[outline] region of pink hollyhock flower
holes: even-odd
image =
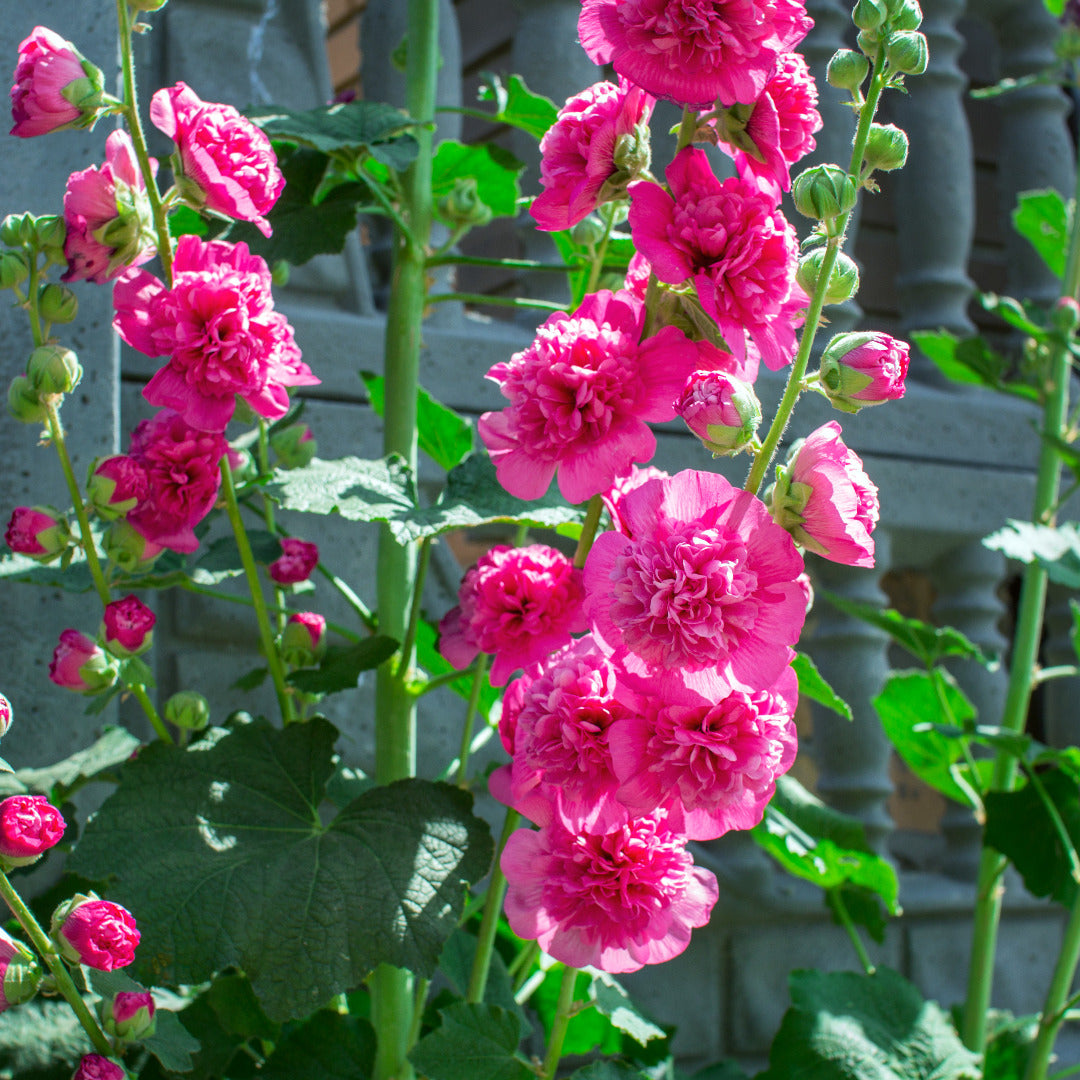
[[[34,998],[41,981],[41,973],[39,965],[33,953],[24,945],[0,929],[0,1013]]]
[[[570,503],[579,503],[606,489],[636,461],[647,461],[655,454],[656,440],[647,423],[673,419],[672,403],[691,371],[702,365],[700,348],[674,327],[668,327],[640,342],[646,316],[643,301],[624,291],[613,293],[606,290],[587,296],[574,314],[554,314],[539,329],[533,345],[487,372],[511,404],[500,412],[483,413],[477,426],[496,466],[499,483],[512,494],[525,500],[542,497],[557,471],[560,492]]]
[[[491,685],[503,686],[514,671],[543,660],[549,653],[571,642],[571,635],[588,629],[583,610],[584,592],[581,571],[574,567],[571,560],[554,548],[539,544],[515,548],[500,544],[487,552],[465,573],[458,592],[459,604],[448,612],[439,623],[439,651],[444,658],[459,669],[467,667],[480,652],[495,656],[490,673]]]
[[[14,124],[10,134],[25,138],[92,124],[103,102],[104,77],[101,71],[87,61],[71,43],[45,27],[37,26],[19,45],[13,85],[10,94]]]
[[[619,694],[626,707],[625,715],[607,731],[613,766],[621,782],[616,796],[635,814],[648,813],[663,805],[691,839],[713,839],[731,830],[750,829],[761,821],[765,807],[774,792],[776,777],[788,771],[798,751],[793,715],[798,699],[798,682],[790,666],[771,689],[751,692],[735,690],[715,701],[669,682],[661,692],[620,687]]]
[[[624,289],[643,300],[646,298],[648,284],[652,270],[650,262],[639,252],[635,251],[628,265],[624,285]]]
[[[674,285],[692,279],[703,309],[715,319],[736,360],[742,361],[746,350],[745,337],[748,332],[768,369],[779,370],[794,356],[797,315],[809,300],[795,280],[799,245],[794,229],[775,205],[775,199],[753,183],[736,177],[721,182],[715,177],[703,150],[688,146],[678,153],[666,172],[671,194],[655,183],[639,181],[630,186],[632,202],[629,217],[634,243],[650,261],[659,280]]]
[[[283,538],[281,541],[282,555],[268,565],[268,574],[274,582],[283,586],[296,584],[306,581],[314,571],[319,561],[319,550],[317,544],[294,538]]]
[[[92,639],[77,630],[69,628],[62,632],[49,665],[49,678],[55,685],[84,694],[93,694],[109,688],[116,681],[117,673],[114,663]]]
[[[596,64],[612,63],[617,73],[655,96],[692,108],[706,109],[719,99],[723,105],[754,101],[760,94],[779,54],[795,47],[813,25],[801,0],[584,0],[578,26],[582,47]]]
[[[734,158],[739,175],[748,179],[756,179],[774,194],[791,189],[790,167],[816,148],[814,134],[822,128],[822,118],[817,108],[818,94],[816,85],[804,58],[799,53],[786,53],[777,59],[776,66],[745,123],[743,138],[748,139],[752,148],[738,145],[740,141],[727,137],[722,125],[717,125],[720,148]],[[736,106],[735,111],[739,113],[745,106]]]
[[[842,442],[840,424],[830,421],[793,445],[784,466],[777,470],[777,479],[771,498],[774,518],[805,548],[832,561],[853,566],[870,567],[874,565],[874,542],[871,534],[879,518],[879,502],[876,488],[865,472],[860,458]]]
[[[70,530],[65,519],[54,508],[42,506],[28,507],[22,506],[14,508],[4,536],[5,541],[13,552],[46,562],[56,558],[66,550],[71,540]]]
[[[862,332],[836,335],[830,342],[821,357],[820,385],[834,405],[845,412],[857,412],[860,408],[902,398],[905,391],[905,382],[910,360],[910,345],[881,332]]]
[[[674,407],[690,429],[714,455],[731,454],[748,446],[755,435],[762,418],[761,407],[752,386],[721,371],[697,371],[689,377]]]
[[[312,666],[326,653],[326,619],[316,612],[297,612],[290,616],[281,637],[281,654],[286,663],[296,666]]]
[[[103,971],[109,971],[132,964],[140,936],[134,917],[120,905],[93,897],[78,896],[54,914],[55,931],[53,935],[63,956],[70,961]]]
[[[271,227],[264,215],[272,209],[285,186],[270,140],[262,131],[230,105],[204,102],[182,81],[174,86],[157,91],[151,100],[150,117],[154,125],[177,144],[182,168],[181,189],[186,196],[195,195],[194,201],[208,210],[254,224],[264,236],[271,236]]]
[[[519,937],[537,940],[544,951],[565,964],[578,967],[591,966],[613,973],[628,972],[671,959],[686,949],[692,928],[705,925],[718,896],[716,877],[709,871],[695,866],[684,836],[672,830],[662,809],[651,815],[635,818],[608,833],[568,828],[553,812],[538,831],[522,829],[511,834],[499,862],[508,882],[505,909],[512,929]]]
[[[648,124],[654,103],[653,97],[622,79],[618,86],[605,81],[597,83],[567,101],[553,126],[541,140],[541,183],[544,190],[532,203],[531,212],[541,230],[549,231],[570,229],[603,203],[623,196],[628,183],[648,167],[650,158]]]
[[[151,645],[156,614],[133,594],[120,600],[112,602],[105,606],[101,635],[106,647],[115,655],[122,658],[140,654],[149,649]]]
[[[120,991],[115,994],[111,1001],[103,1002],[101,1007],[102,1025],[107,1035],[126,1041],[136,1041],[147,1037],[152,1034],[156,1026],[155,1019],[156,1006],[151,992],[146,990],[138,991]]]
[[[152,419],[141,422],[132,433],[129,456],[145,473],[148,494],[127,515],[127,523],[151,544],[184,553],[196,551],[199,542],[192,529],[209,513],[217,499],[220,483],[219,464],[228,446],[222,435],[192,428],[177,412],[164,408]]]
[[[619,509],[630,535],[610,531],[597,537],[585,565],[586,607],[594,630],[632,676],[651,676],[668,674],[707,697],[719,697],[733,688],[753,692],[776,681],[790,662],[805,618],[804,596],[797,579],[804,565],[789,536],[772,522],[764,503],[715,474],[686,470],[667,480],[653,480],[624,496]]]
[[[65,830],[65,822],[60,812],[44,796],[16,795],[4,799],[0,804],[0,864],[7,869],[32,863],[61,840]]]
[[[649,481],[655,479],[670,479],[670,474],[653,466],[638,467],[633,466],[629,472],[617,478],[610,489],[602,494],[602,500],[610,516],[613,528],[626,535],[630,535],[628,523],[623,519],[620,508],[624,498],[628,493],[637,489]]]
[[[116,455],[99,461],[95,466],[89,480],[87,493],[88,499],[103,520],[111,521],[124,516],[147,498],[149,491],[149,484],[146,472],[142,465],[129,455]]]
[[[127,1074],[121,1065],[103,1056],[96,1054],[84,1055],[71,1080],[126,1080]]]
[[[263,258],[252,255],[244,243],[206,242],[189,234],[179,239],[174,262],[174,282],[171,290],[150,273],[132,268],[120,275],[114,288],[115,329],[128,344],[150,357],[168,356],[168,363],[155,374],[142,392],[150,404],[176,409],[191,426],[208,431],[223,431],[233,414],[237,394],[260,416],[276,420],[289,410],[287,387],[319,383],[301,359],[288,321],[273,309],[270,272]]]
[[[513,755],[519,714],[524,705],[528,688],[540,668],[539,663],[508,683],[501,699],[498,729],[501,743],[508,754]]]
[[[106,163],[99,168],[93,166],[69,176],[64,197],[64,216],[66,225],[65,254],[69,268],[62,278],[66,281],[87,280],[102,284],[115,278],[125,267],[140,265],[153,257],[156,251],[154,224],[143,178],[129,137],[124,130],[115,130],[108,137],[106,144]],[[151,166],[156,169],[156,162],[151,158]]]

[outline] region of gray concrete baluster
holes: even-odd
[[[1052,746],[1061,747],[1080,744],[1080,712],[1077,708],[1077,702],[1080,698],[1080,677],[1065,677],[1048,681],[1042,689],[1045,740]],[[1073,621],[1070,599],[1076,599],[1076,592],[1051,584],[1048,594],[1046,627],[1043,648],[1043,661],[1046,666],[1077,665],[1077,656],[1070,639]]]
[[[1003,657],[1007,643],[998,626],[1005,610],[997,591],[1005,575],[1005,560],[1001,554],[974,540],[946,553],[934,565],[931,576],[938,594],[934,610],[935,621],[944,626],[953,626],[986,652]],[[942,830],[947,844],[942,868],[948,875],[965,880],[974,880],[981,851],[981,830],[970,807],[950,801],[942,821]],[[956,660],[946,664],[976,709],[979,723],[999,724],[1007,683],[1007,670],[1002,664],[993,672],[971,660]]]
[[[827,710],[814,706],[813,754],[819,771],[817,791],[830,805],[859,819],[866,827],[867,839],[876,850],[884,850],[892,823],[885,804],[893,788],[889,776],[890,746],[870,701],[880,690],[888,674],[888,637],[882,631],[833,607],[819,592],[825,590],[847,599],[883,606],[886,600],[879,587],[881,576],[890,566],[890,535],[880,528],[875,533],[877,566],[873,570],[848,567],[813,557],[807,560],[819,596],[813,612],[817,620],[813,635],[802,643],[823,676],[852,707],[855,721],[849,722]]]

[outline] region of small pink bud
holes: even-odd
[[[13,712],[12,707],[8,699],[2,694],[0,694],[0,740],[4,737],[10,728],[13,721]]]
[[[156,1026],[155,1017],[156,1006],[149,990],[117,992],[111,1000],[103,999],[99,1006],[102,1025],[108,1035],[130,1042],[149,1037],[154,1031]]]
[[[49,666],[49,677],[56,685],[84,694],[94,694],[109,688],[116,681],[117,673],[114,663],[94,641],[77,630],[69,628],[63,631]]]
[[[682,417],[690,429],[715,456],[735,454],[748,446],[753,439],[762,418],[761,406],[751,385],[720,371],[697,371],[689,376],[680,397],[674,404],[675,412]]]
[[[128,1075],[122,1065],[98,1054],[84,1055],[71,1080],[127,1080]]]
[[[60,556],[69,546],[71,539],[70,530],[63,515],[51,507],[45,506],[26,507],[22,506],[14,509],[5,534],[5,541],[13,552],[47,563]]]
[[[17,795],[6,798],[0,804],[0,867],[6,870],[33,863],[46,851],[57,844],[63,836],[65,829],[64,819],[58,810],[43,796]]]
[[[149,487],[146,471],[140,463],[128,455],[116,455],[100,461],[95,466],[89,480],[87,493],[89,501],[104,520],[110,521],[124,516],[147,498]]]
[[[137,573],[149,568],[160,554],[165,550],[164,546],[141,535],[126,520],[117,520],[112,523],[104,535],[103,549],[110,562],[114,563],[126,573]]]
[[[902,397],[905,390],[904,382],[909,366],[910,345],[879,332],[859,332],[836,335],[823,352],[819,377],[821,386],[835,407],[845,412],[854,413],[864,406],[875,405]]]
[[[105,606],[101,635],[108,650],[115,656],[124,658],[142,653],[150,648],[156,615],[133,594]]]
[[[92,894],[86,895],[79,894],[60,906],[52,917],[52,935],[63,957],[71,962],[82,964],[97,970],[109,971],[132,964],[140,936],[133,916],[120,905],[100,899]]]
[[[314,612],[300,612],[291,615],[281,636],[281,654],[286,663],[299,667],[311,666],[318,662],[325,653],[326,645],[325,639],[326,621],[324,617]]]
[[[318,563],[319,552],[316,544],[293,538],[286,538],[281,541],[283,555],[270,564],[268,570],[271,580],[280,585],[291,585],[306,581],[310,576]]]
[[[41,971],[34,955],[27,947],[0,929],[0,1012],[30,1000],[36,993],[41,981]]]

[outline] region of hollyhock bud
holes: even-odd
[[[164,709],[165,719],[176,727],[193,731],[203,730],[209,723],[210,715],[209,703],[203,695],[193,691],[182,691],[174,694],[167,700]]]
[[[10,93],[14,125],[10,133],[20,137],[30,137],[68,128],[93,126],[106,102],[103,72],[91,63],[69,42],[47,28],[38,26],[19,46],[13,84]]]
[[[149,990],[117,992],[111,999],[103,999],[99,1004],[99,1013],[103,1028],[108,1035],[126,1042],[130,1042],[149,1037],[154,1033],[156,1027],[155,1012],[157,1007]]]
[[[17,795],[6,798],[0,804],[0,867],[6,871],[35,862],[43,853],[57,844],[64,835],[65,825],[62,814],[43,796]]]
[[[480,197],[478,182],[475,177],[457,177],[450,193],[437,200],[436,207],[439,216],[446,224],[456,227],[463,226],[478,227],[488,224],[493,216],[493,211]]]
[[[66,960],[103,971],[109,971],[132,964],[140,936],[133,916],[122,906],[99,898],[93,894],[79,894],[57,908],[52,917],[51,935],[61,954]]]
[[[8,392],[8,411],[15,420],[25,423],[43,423],[47,417],[47,411],[37,391],[26,376],[16,376],[11,382]]]
[[[275,432],[270,439],[270,446],[277,456],[279,466],[286,469],[303,468],[317,455],[318,446],[310,427],[304,423],[295,423]]]
[[[17,287],[27,278],[29,271],[26,255],[17,251],[5,251],[0,254],[0,288],[8,289]]]
[[[20,247],[32,243],[35,238],[35,218],[33,214],[27,212],[23,214],[7,214],[0,223],[0,241],[10,247]]]
[[[925,72],[928,64],[928,47],[926,38],[922,33],[915,31],[902,31],[890,35],[886,45],[886,58],[891,68],[903,74],[919,75]]]
[[[691,375],[674,407],[690,429],[715,456],[734,454],[746,448],[752,442],[762,418],[761,406],[751,385],[720,371],[698,371]]]
[[[46,563],[55,559],[68,549],[72,538],[70,529],[65,518],[54,508],[46,506],[15,507],[9,522],[4,539],[12,551]]]
[[[157,558],[165,549],[163,545],[145,537],[126,521],[121,519],[113,522],[106,531],[103,540],[103,550],[108,560],[116,565],[126,574],[136,574],[149,569]]]
[[[83,694],[90,695],[104,691],[114,684],[118,675],[114,661],[90,638],[76,629],[63,630],[49,666],[49,678],[56,685]]]
[[[306,581],[314,571],[319,559],[319,552],[317,544],[294,538],[285,538],[281,540],[282,554],[279,558],[269,564],[268,571],[272,580],[279,585],[292,585]]]
[[[4,737],[10,728],[13,721],[13,709],[8,699],[2,694],[0,694],[0,740]]]
[[[37,348],[32,352],[27,364],[27,376],[31,384],[38,394],[44,397],[68,393],[75,389],[81,380],[83,372],[76,355],[73,351],[58,345],[45,345]]]
[[[830,85],[839,89],[846,89],[853,92],[859,89],[869,73],[869,61],[862,53],[847,49],[840,49],[833,55],[828,64],[826,78]]]
[[[875,31],[883,25],[888,17],[888,10],[884,0],[858,0],[852,12],[852,19],[857,29],[864,31]]]
[[[823,352],[819,377],[821,386],[836,408],[849,413],[857,412],[861,407],[879,404],[902,397],[905,390],[904,382],[909,366],[909,345],[880,332],[861,332],[836,335]]]
[[[78,314],[78,300],[74,292],[65,286],[55,283],[48,283],[39,290],[38,299],[39,313],[48,322],[58,324],[64,324],[72,322]]]
[[[31,1000],[37,992],[42,976],[39,965],[33,953],[24,945],[0,929],[0,1012]]]
[[[858,291],[860,279],[857,265],[852,259],[842,253],[837,253],[824,294],[824,304],[839,304],[851,298]],[[813,293],[817,287],[826,253],[823,248],[816,248],[800,259],[796,280],[807,293]]]
[[[280,644],[282,657],[285,662],[297,667],[314,666],[326,652],[326,621],[324,617],[314,612],[300,612],[291,615],[281,636]]]
[[[147,497],[149,487],[145,469],[139,462],[127,455],[116,455],[96,462],[87,485],[88,501],[105,521],[111,521],[124,516]]]
[[[122,1065],[98,1054],[84,1055],[71,1080],[127,1080],[128,1075]]]
[[[33,219],[34,227],[33,241],[37,247],[51,256],[54,261],[62,261],[62,251],[66,237],[66,225],[62,217],[54,214],[37,216]]]
[[[873,170],[892,171],[903,167],[907,160],[909,143],[906,133],[894,125],[875,124],[871,125],[864,154],[864,163]]]
[[[792,197],[797,210],[806,217],[821,221],[828,221],[853,209],[857,201],[858,193],[854,183],[849,174],[839,166],[826,164],[809,168],[794,179],[792,189]]]
[[[890,15],[890,23],[893,30],[900,31],[918,30],[923,20],[923,13],[918,0],[886,0]]]
[[[1080,304],[1072,297],[1067,296],[1059,298],[1051,312],[1051,319],[1055,328],[1062,333],[1068,335],[1074,333],[1080,324]]]
[[[148,650],[151,646],[156,615],[133,594],[122,599],[109,603],[105,608],[102,625],[98,635],[104,640],[106,648],[115,656],[124,658],[140,654]]]
[[[880,516],[877,490],[863,469],[861,459],[842,442],[840,426],[832,420],[792,446],[785,464],[777,469],[777,479],[770,496],[773,519],[790,532],[794,539],[808,549],[832,561],[848,565],[870,567],[874,566],[874,542],[871,534]]]

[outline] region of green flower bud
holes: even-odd
[[[916,30],[920,27],[923,20],[923,14],[918,0],[887,0],[890,28],[896,31],[909,31]]]
[[[25,1003],[33,998],[37,992],[42,980],[42,973],[34,954],[20,942],[0,930],[0,969],[3,973],[0,983],[0,1011]]]
[[[195,731],[201,730],[208,726],[210,718],[210,709],[207,699],[202,695],[193,691],[182,691],[172,695],[167,701],[164,707],[164,715],[166,720],[179,728]]]
[[[886,56],[889,66],[895,71],[908,75],[919,75],[926,71],[928,60],[928,48],[925,36],[917,31],[901,31],[890,36],[886,46]]]
[[[13,418],[24,423],[40,423],[46,421],[47,413],[38,392],[26,376],[17,376],[9,386],[8,397],[8,409]]]
[[[571,232],[571,237],[575,244],[586,246],[594,246],[601,242],[606,231],[604,226],[595,216],[590,215],[574,226]]]
[[[455,179],[453,187],[449,194],[437,200],[436,208],[441,220],[453,226],[481,226],[487,224],[493,218],[493,211],[480,197],[478,181],[475,177],[459,177]]]
[[[852,12],[852,20],[858,30],[872,32],[877,30],[884,25],[889,13],[885,0],[858,0]]]
[[[135,574],[149,569],[164,549],[141,535],[125,520],[119,519],[110,524],[103,537],[103,550],[108,560],[116,565],[126,574]]]
[[[857,45],[861,52],[871,61],[876,59],[881,50],[881,40],[879,35],[875,32],[860,32],[857,37]]]
[[[66,224],[62,216],[54,215],[44,215],[37,218],[34,222],[34,238],[37,246],[42,250],[58,249],[62,252],[66,237]]]
[[[842,253],[838,253],[825,292],[824,304],[840,304],[851,298],[858,290],[860,278],[857,266],[853,260]],[[808,294],[812,294],[817,287],[826,253],[823,248],[816,248],[801,258],[796,276],[799,284]]]
[[[27,260],[24,254],[18,251],[5,251],[0,254],[0,288],[14,288],[18,286],[27,278],[29,271]]]
[[[56,283],[48,283],[39,290],[38,299],[39,312],[44,319],[51,323],[65,324],[74,321],[78,311],[78,301],[74,292],[66,286]]]
[[[847,171],[836,165],[826,164],[809,168],[795,178],[792,187],[792,195],[797,210],[806,217],[821,221],[827,221],[850,211],[857,203],[857,189]]]
[[[1080,325],[1080,304],[1071,297],[1062,297],[1056,303],[1051,312],[1051,320],[1055,329],[1066,335],[1072,335]]]
[[[32,241],[35,234],[33,214],[28,213],[22,214],[8,214],[0,224],[0,239],[6,246],[18,248]]]
[[[43,396],[55,395],[67,393],[75,389],[82,379],[82,369],[75,352],[58,345],[45,345],[34,350],[28,361],[27,375],[33,387]]]
[[[234,459],[231,464],[234,481],[239,485],[255,479],[258,475],[259,471],[253,454],[247,449],[234,449],[230,450],[230,456]]]
[[[273,264],[272,271],[272,283],[275,288],[283,288],[288,285],[291,272],[290,264],[284,259],[279,259]]]
[[[863,54],[852,50],[842,49],[836,52],[830,60],[827,69],[826,77],[829,84],[839,89],[846,89],[854,92],[860,88],[869,71],[869,62]]]
[[[871,126],[864,154],[864,161],[872,170],[891,171],[903,167],[907,160],[909,143],[906,133],[894,125],[875,124]]]
[[[317,453],[317,444],[308,425],[304,423],[295,423],[277,431],[270,437],[270,445],[278,459],[278,464],[285,469],[301,468],[310,463]]]

